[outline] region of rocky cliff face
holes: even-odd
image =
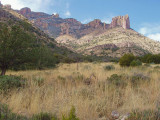
[[[0,8],[4,7],[3,6],[0,0]]]
[[[130,23],[129,16],[127,15],[125,16],[120,16],[113,18],[111,24],[110,23],[110,28],[114,28],[118,26],[123,27],[125,29],[130,29]]]
[[[4,7],[2,8],[6,9],[11,10],[11,5],[9,4],[7,4],[2,6]]]
[[[30,14],[31,13],[31,9],[26,7],[27,8],[22,8],[20,11],[21,14],[23,15]]]
[[[26,7],[27,8],[23,8],[19,11],[16,11],[21,14],[27,18],[34,24],[46,33],[50,35],[52,37],[57,37],[63,35],[70,35],[76,38],[80,38],[86,35],[94,32],[97,33],[102,33],[106,31],[108,29],[118,27],[122,27],[125,29],[130,29],[130,24],[129,17],[128,15],[124,16],[114,17],[111,24],[107,24],[100,21],[102,20],[96,19],[92,21],[87,24],[83,24],[75,19],[71,18],[65,19],[60,18],[59,14],[54,14],[50,15],[45,13],[39,12],[32,12],[31,9]]]
[[[160,53],[160,43],[143,36],[131,29],[130,28],[130,24],[129,17],[128,15],[124,16],[120,16],[113,18],[111,24],[107,24],[102,22],[101,20],[97,19],[88,23],[89,24],[83,24],[75,19],[71,18],[65,19],[60,18],[58,14],[54,14],[50,15],[45,13],[39,12],[34,12],[32,11],[28,8],[24,8],[19,11],[14,11],[11,9],[12,10],[0,9],[4,12],[0,12],[0,18],[5,21],[6,21],[12,16],[8,15],[7,15],[5,11],[8,11],[15,15],[20,19],[24,16],[23,19],[24,21],[26,18],[36,26],[52,37],[56,38],[55,40],[59,43],[61,43],[66,46],[72,50],[76,51],[76,52],[88,55],[107,56],[115,57],[119,57],[126,53],[132,53],[135,55],[143,55],[149,52],[155,54]],[[15,12],[17,12],[23,15],[20,15]]]

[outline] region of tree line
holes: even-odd
[[[44,67],[54,67],[57,62],[58,61],[56,57],[55,58],[51,50],[44,44],[39,40],[37,39],[35,35],[29,32],[24,30],[21,26],[17,25],[8,26],[7,24],[1,23],[0,24],[0,63],[1,75],[5,75],[7,69],[18,69],[23,67],[32,68],[42,69]]]
[[[139,57],[132,55],[134,54],[126,54],[120,58],[119,62],[120,66],[123,66],[121,67],[126,66],[139,66],[143,64],[141,63],[147,63],[160,64],[160,54],[149,54],[151,53],[147,54],[143,56],[137,56]]]

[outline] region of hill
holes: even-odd
[[[71,18],[63,19],[59,17],[59,14],[51,15],[45,13],[39,12],[34,12],[29,8],[24,8],[16,12],[24,16],[33,24],[39,28],[51,37],[57,38],[55,40],[62,45],[63,45],[70,49],[82,54],[87,55],[108,56],[115,57],[119,57],[126,53],[132,53],[137,56],[139,56],[143,55],[147,53],[151,53],[155,54],[160,53],[160,42],[152,40],[140,34],[132,29],[131,30],[130,24],[130,20],[128,15],[122,16],[120,16],[113,18],[111,24],[107,24],[100,21],[102,20],[96,19],[88,23],[89,24],[83,24],[75,19]]]
[[[137,56],[140,56],[150,52],[151,53],[155,54],[160,53],[160,43],[156,41],[150,39],[142,35],[131,29],[124,29],[120,27],[116,27],[116,28],[109,29],[104,32],[99,34],[99,33],[94,32],[79,39],[74,38],[70,36],[61,36],[57,38],[56,37],[57,42],[61,43],[73,48],[78,52],[89,55],[91,54],[95,54],[101,56],[106,55],[114,57],[119,57],[125,54],[126,53],[132,53]]]
[[[4,23],[8,25],[9,26],[17,25],[20,26],[26,31],[34,35],[38,41],[40,41],[49,48],[51,49],[54,55],[59,61],[60,62],[72,61],[77,59],[82,56],[72,51],[61,45],[57,44],[57,43],[54,38],[52,38],[50,37],[38,28],[35,26],[23,16],[19,14],[15,11],[11,9],[5,8],[0,8],[0,23]]]

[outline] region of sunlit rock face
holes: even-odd
[[[113,18],[111,24],[110,23],[110,28],[114,28],[118,26],[123,27],[125,29],[130,29],[130,23],[129,16],[127,15],[125,16],[120,16]]]

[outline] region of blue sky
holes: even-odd
[[[45,12],[50,14],[55,13],[59,13],[62,18],[74,18],[82,22],[82,23],[86,23],[93,20],[94,19],[101,19],[103,22],[110,23],[113,17],[116,16],[128,14],[130,17],[131,24],[131,28],[155,40],[159,40],[160,42],[160,0],[1,0],[3,4],[11,4],[13,9],[19,9],[25,7],[29,7],[34,11],[38,11]]]

